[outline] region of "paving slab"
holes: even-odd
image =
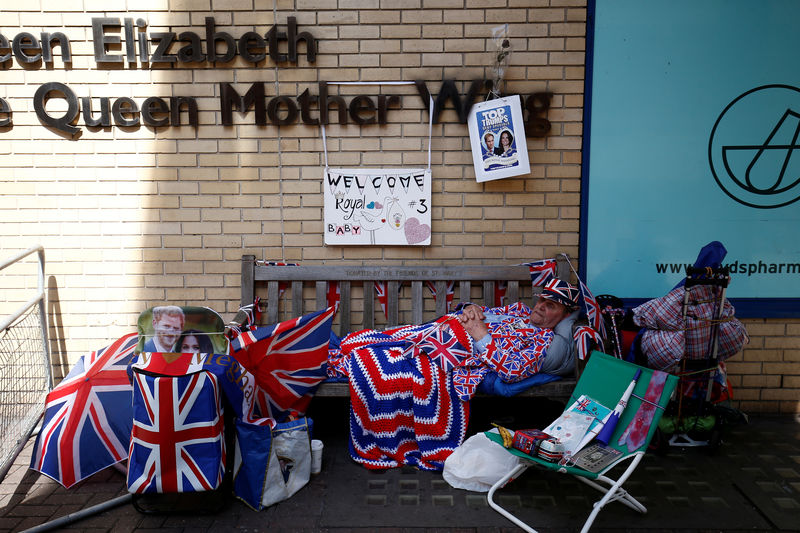
[[[221,512],[144,515],[128,502],[62,527],[60,531],[83,532],[250,532],[452,532],[508,532],[520,530],[488,506],[485,494],[452,488],[439,474],[406,467],[381,471],[368,470],[350,459],[347,449],[347,404],[332,402],[309,412],[314,416],[317,436],[324,441],[323,470],[293,497],[258,513],[237,500],[230,499]],[[625,487],[650,510],[642,515],[618,503],[610,503],[600,514],[592,531],[636,532],[675,531],[800,531],[800,421],[789,417],[757,417],[748,424],[728,428],[717,450],[670,448],[663,454],[649,453]],[[126,494],[124,476],[115,469],[106,469],[68,490],[46,477],[28,469],[32,445],[30,441],[0,486],[0,532],[21,531]],[[497,501],[542,532],[569,531],[579,528],[600,493],[565,475],[532,469],[500,490]],[[489,428],[487,414],[475,408],[469,433]],[[509,413],[509,422],[536,428],[539,421],[528,419],[520,422],[519,413]],[[545,418],[553,416],[546,405],[537,411]]]

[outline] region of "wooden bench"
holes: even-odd
[[[500,282],[506,282],[505,303],[521,301],[533,307],[542,288],[532,286],[530,272],[527,266],[487,266],[475,265],[453,266],[352,266],[336,265],[300,266],[274,266],[258,262],[253,255],[243,255],[242,260],[241,291],[241,306],[250,305],[259,295],[263,312],[262,323],[271,324],[318,310],[327,306],[328,281],[339,282],[340,302],[336,318],[339,336],[363,329],[382,329],[404,324],[420,324],[447,313],[446,288],[448,281],[454,281],[454,305],[458,302],[473,302],[492,307],[495,300],[495,289]],[[528,389],[518,396],[534,396],[567,399],[577,383],[574,376]],[[315,396],[349,396],[349,384],[338,382],[322,382]],[[387,303],[385,320],[381,305],[375,306],[374,285],[378,281],[386,282]],[[567,260],[560,256],[558,260],[557,275],[560,279],[569,280],[570,270]],[[428,280],[434,283],[437,296],[432,297],[425,285]],[[281,288],[286,292],[281,298]]]

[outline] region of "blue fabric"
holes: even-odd
[[[518,382],[505,382],[501,380],[496,372],[489,372],[478,386],[477,391],[484,394],[494,395],[508,397],[516,395],[526,390],[531,387],[540,385],[562,379],[561,376],[551,374],[539,373]]]
[[[330,335],[329,346],[329,350],[339,350],[341,341],[339,337],[331,330]]]
[[[702,247],[693,266],[696,268],[707,268],[705,267],[717,268],[721,267],[722,262],[727,254],[727,250],[721,242],[717,241],[713,241]],[[685,278],[673,287],[673,289],[685,285]]]

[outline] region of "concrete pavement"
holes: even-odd
[[[347,450],[347,400],[331,399],[308,414],[314,417],[317,436],[325,442],[323,470],[292,498],[258,513],[236,500],[230,499],[221,512],[203,513],[208,503],[196,503],[181,514],[142,515],[128,502],[62,527],[63,531],[98,532],[214,532],[223,531],[420,532],[424,531],[475,532],[520,531],[512,523],[487,506],[485,494],[451,488],[439,474],[402,468],[378,472],[367,470],[350,459]],[[749,423],[726,428],[722,445],[712,454],[707,448],[669,448],[665,455],[649,454],[625,486],[650,509],[643,516],[617,503],[610,503],[600,514],[592,531],[800,531],[800,421],[793,418],[755,417]],[[127,494],[124,475],[111,467],[67,490],[48,478],[28,469],[32,439],[0,485],[0,531],[22,531]],[[572,531],[580,527],[598,493],[570,478],[549,472],[531,470],[498,493],[501,503],[541,531]],[[488,428],[488,419],[498,410],[485,398],[484,408],[475,406],[469,434]],[[532,404],[521,407],[512,417],[536,411],[548,420],[548,407]]]

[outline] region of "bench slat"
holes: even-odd
[[[386,283],[387,317],[389,326],[392,327],[399,325],[399,280],[390,280]]]
[[[507,285],[506,296],[505,302],[508,304],[519,301],[520,300],[519,287],[519,282],[515,280],[513,281],[509,281]]]
[[[436,294],[435,301],[435,308],[436,316],[442,316],[447,314],[447,291],[446,282],[438,279],[435,283]],[[414,323],[420,323],[421,321]]]
[[[278,322],[279,289],[279,283],[276,281],[269,281],[267,285],[267,324],[273,324]]]
[[[319,311],[319,309],[327,308],[327,300],[328,282],[324,281],[318,281],[315,283],[316,289],[316,307]]]
[[[364,324],[364,329],[374,329],[375,325],[375,304],[374,281],[368,280],[363,282],[363,298],[364,316],[363,320]]]
[[[483,284],[483,305],[486,307],[495,307],[495,285],[494,281],[486,280]]]
[[[424,310],[422,281],[412,281],[411,286],[411,323],[418,324],[423,322],[423,310]],[[438,301],[437,303],[437,310],[438,308]]]
[[[304,314],[303,309],[303,281],[292,281],[291,285],[292,303],[292,316],[301,316]]]
[[[464,304],[470,301],[471,286],[471,282],[467,280],[463,280],[459,282],[459,293],[460,303]]]
[[[339,281],[340,297],[341,297],[338,315],[339,315],[341,328],[339,334],[341,336],[352,331],[351,326],[351,318],[352,310],[350,292],[351,294],[351,285],[349,281]]]

